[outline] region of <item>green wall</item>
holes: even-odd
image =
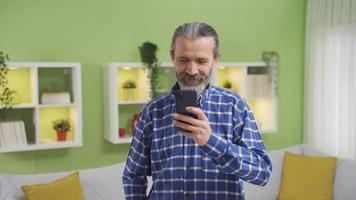
[[[259,61],[263,50],[275,50],[280,54],[281,60],[279,75],[279,122],[278,133],[263,136],[267,149],[274,149],[302,143],[303,119],[303,83],[304,39],[306,4],[306,0],[224,0],[220,1],[206,0],[134,0],[130,1],[118,0],[63,0],[59,1],[37,0],[26,1],[20,0],[0,0],[0,49],[9,53],[12,61],[77,61],[82,63],[84,146],[79,148],[75,148],[14,153],[0,153],[0,172],[30,173],[68,170],[101,166],[125,160],[129,145],[114,145],[104,141],[103,136],[102,64],[106,62],[119,61],[139,61],[138,46],[143,42],[148,40],[156,43],[160,47],[159,56],[160,61],[170,61],[168,52],[171,38],[174,28],[186,21],[203,20],[214,26],[220,35],[222,55],[222,61]]]

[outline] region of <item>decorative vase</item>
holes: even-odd
[[[125,128],[119,128],[119,138],[125,137],[126,132]]]
[[[126,92],[126,97],[127,99],[125,100],[132,101],[133,99],[133,88],[125,88]]]
[[[67,132],[62,131],[58,131],[57,134],[57,141],[66,141]]]

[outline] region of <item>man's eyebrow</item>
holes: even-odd
[[[176,58],[181,59],[190,59],[188,57],[184,56],[179,56]]]
[[[200,57],[196,59],[199,60],[204,60],[204,61],[209,59],[205,57]]]

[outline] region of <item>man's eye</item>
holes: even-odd
[[[205,60],[198,60],[199,65],[200,64],[204,64],[208,62]]]
[[[188,61],[184,59],[181,59],[177,61],[180,61],[178,62],[184,63],[188,62]]]

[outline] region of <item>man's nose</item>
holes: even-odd
[[[194,75],[198,73],[199,72],[198,69],[197,65],[193,62],[189,62],[187,66],[185,72],[190,75]]]

